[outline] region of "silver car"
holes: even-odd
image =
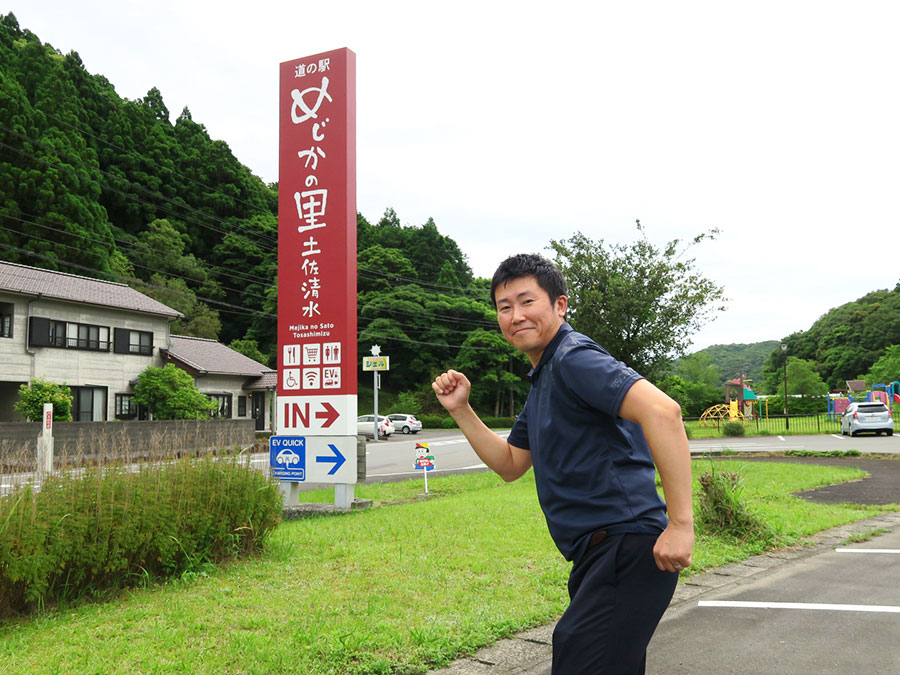
[[[423,426],[421,421],[417,419],[414,415],[408,414],[389,414],[388,418],[393,422],[395,429],[404,434],[415,434],[422,430]]]
[[[841,417],[841,434],[855,436],[861,432],[870,431],[878,435],[885,433],[889,436],[893,434],[894,426],[891,412],[885,404],[880,402],[852,402]]]

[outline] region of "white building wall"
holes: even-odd
[[[0,303],[9,302],[14,304],[13,339],[0,339],[0,382],[27,382],[36,377],[44,377],[56,383],[64,383],[70,386],[107,387],[106,419],[114,419],[115,393],[131,393],[130,382],[148,366],[163,366],[158,349],[168,347],[169,331],[169,320],[165,317],[91,305],[44,299],[38,299],[31,303],[30,315],[58,321],[74,322],[109,327],[110,351],[96,351],[83,349],[50,347],[31,347],[32,356],[26,349],[28,298],[0,292]],[[149,355],[115,353],[112,346],[115,328],[153,332],[153,354]]]

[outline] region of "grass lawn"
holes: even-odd
[[[357,487],[357,495],[390,505],[361,512],[282,523],[271,538],[267,552],[255,559],[214,568],[199,567],[179,581],[135,590],[106,601],[58,608],[0,625],[0,673],[273,673],[419,673],[521,629],[553,621],[565,608],[568,566],[553,546],[537,503],[532,472],[511,485],[488,473],[428,479],[434,499],[416,500],[422,480]],[[798,541],[820,530],[874,515],[891,508],[817,504],[791,497],[791,492],[862,477],[859,470],[823,466],[771,463],[745,463],[719,460],[716,465],[743,474],[747,502],[787,541]],[[760,545],[699,535],[692,572],[743,558],[759,550]],[[694,462],[695,476],[709,469],[710,459]]]

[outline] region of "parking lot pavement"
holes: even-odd
[[[900,673],[900,651],[895,647],[900,628],[900,596],[897,570],[900,563],[900,513],[890,513],[828,530],[812,538],[813,545],[755,556],[747,560],[692,576],[681,583],[648,649],[647,673],[707,675],[777,673],[791,675],[853,673],[877,674]],[[550,675],[552,624],[527,631],[476,652],[430,675]],[[722,602],[796,603],[802,607],[717,607],[699,603]],[[847,544],[849,537],[878,529],[891,532],[859,544]],[[835,548],[869,549],[870,553],[836,552]],[[895,553],[875,553],[887,549]]]
[[[896,512],[826,532],[812,549],[768,554],[693,578],[680,585],[675,600],[658,628],[648,653],[647,673],[690,673],[694,675],[769,673],[805,674],[818,673],[900,673],[900,650],[896,649],[900,626],[900,518]],[[853,532],[867,532],[874,528],[892,531],[858,544],[845,543]]]

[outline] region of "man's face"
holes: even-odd
[[[567,297],[561,296],[551,303],[548,293],[540,287],[536,278],[532,275],[512,280],[496,288],[495,293],[497,308],[498,322],[503,335],[510,344],[526,354],[533,365],[538,363],[544,350],[556,334],[563,322],[567,307]]]

